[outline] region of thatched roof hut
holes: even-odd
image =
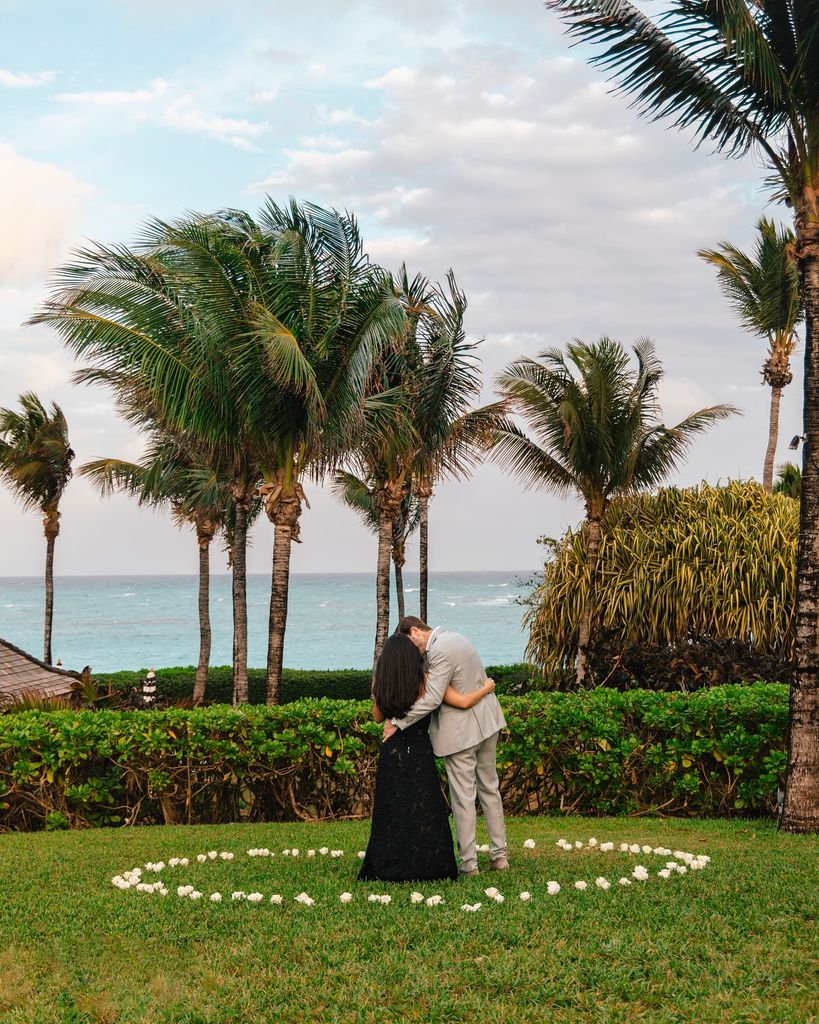
[[[29,693],[44,697],[69,695],[74,682],[81,679],[80,673],[65,670],[48,665],[5,640],[0,639],[0,704]]]

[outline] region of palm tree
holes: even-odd
[[[214,468],[201,465],[194,450],[171,438],[156,437],[151,441],[141,463],[132,463],[112,458],[98,459],[83,465],[79,471],[81,475],[88,477],[104,497],[119,491],[136,498],[141,506],[159,507],[169,504],[177,526],[191,526],[195,532],[199,557],[198,607],[200,642],[198,662],[193,694],[196,703],[201,703],[205,698],[211,651],[211,630],[209,600],[210,568],[210,545],[223,525],[228,499],[225,483]]]
[[[34,392],[27,392],[19,396],[21,411],[0,408],[0,477],[9,487],[24,509],[37,509],[43,514],[43,527],[47,545],[45,579],[44,662],[50,665],[52,661],[52,636],[54,591],[53,574],[54,546],[60,530],[60,501],[72,474],[73,451],[69,444],[67,423],[61,408],[54,402],[48,411]]]
[[[804,422],[803,478],[797,596],[796,671],[791,693],[788,766],[781,826],[790,831],[819,831],[819,580],[819,300],[819,74],[819,22],[815,0],[736,0],[718,5],[706,0],[671,0],[669,9],[656,23],[628,0],[546,0],[546,5],[560,14],[575,37],[606,47],[593,59],[613,76],[622,91],[632,95],[638,111],[652,119],[671,119],[675,127],[692,132],[698,142],[710,141],[721,154],[736,155],[754,148],[767,162],[772,195],[793,209],[795,238],[794,252],[803,285],[806,329],[803,418]]]
[[[629,367],[629,356],[621,344],[603,336],[597,343],[572,342],[564,353],[557,349],[544,350],[538,360],[518,359],[497,377],[498,389],[512,410],[524,419],[533,432],[534,440],[508,419],[496,431],[493,455],[500,465],[518,477],[526,487],[544,487],[562,496],[576,492],[585,504],[587,538],[586,568],[589,595],[580,620],[576,666],[578,686],[584,686],[594,598],[594,585],[601,535],[601,520],[612,498],[655,487],[665,480],[680,461],[695,436],[737,411],[732,406],[720,405],[695,411],[671,429],[657,421],[658,387],[664,373],[651,341],[643,338],[632,347],[637,359],[636,372]]]
[[[392,336],[404,330],[404,311],[384,272],[368,261],[355,218],[293,201],[285,208],[268,201],[256,225],[246,216],[238,227],[236,241],[242,251],[249,251],[259,238],[273,242],[263,287],[249,312],[249,339],[236,353],[236,374],[243,387],[243,399],[257,433],[272,440],[267,461],[260,463],[264,482],[260,488],[268,518],[275,524],[267,662],[267,704],[279,702],[287,612],[292,542],[300,542],[299,519],[306,501],[304,481],[334,468],[352,444],[363,421],[362,393],[369,370]]]
[[[407,539],[418,528],[420,520],[419,504],[412,491],[408,491],[403,501],[398,515],[392,525],[391,555],[395,582],[399,621],[405,616],[406,612],[403,582],[403,567],[405,563],[405,548]],[[358,515],[364,526],[378,537],[380,533],[381,517],[375,501],[375,487],[372,481],[363,480],[349,472],[342,471],[336,474],[333,489],[337,496]]]
[[[103,385],[112,391],[122,415],[143,430],[147,423],[162,433],[189,438],[208,463],[223,466],[233,513],[234,702],[247,701],[247,638],[246,549],[250,508],[259,482],[259,435],[253,435],[231,364],[233,347],[247,334],[246,313],[257,277],[248,273],[246,257],[236,249],[219,224],[205,218],[194,218],[171,225],[155,220],[146,227],[141,252],[99,245],[76,253],[75,261],[57,271],[53,294],[30,322],[52,324],[74,353],[90,363],[75,375],[75,381]]]
[[[773,493],[778,494],[783,494],[794,499],[799,500],[801,496],[801,471],[799,467],[794,464],[788,462],[778,467],[776,477],[776,482],[773,487]]]
[[[794,236],[792,230],[779,228],[764,216],[757,224],[758,235],[754,254],[750,256],[728,242],[722,242],[716,250],[700,249],[698,255],[716,268],[722,290],[742,323],[749,331],[768,340],[768,355],[762,370],[763,381],[771,388],[771,398],[768,439],[762,477],[763,486],[769,493],[772,489],[774,464],[778,434],[779,411],[782,391],[791,381],[790,359],[797,342],[796,328],[804,313],[798,267],[793,256]]]

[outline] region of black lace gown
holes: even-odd
[[[403,730],[399,730],[382,745],[377,770],[370,840],[359,875],[359,880],[400,881],[429,881],[458,878],[458,874],[447,807],[442,792],[428,732],[429,716]]]

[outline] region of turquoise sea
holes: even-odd
[[[56,578],[53,654],[65,667],[79,669],[89,663],[96,672],[195,664],[198,654],[197,580],[194,576],[87,576]],[[375,623],[375,586],[372,574],[296,574],[291,578],[288,623],[284,659],[286,667],[307,669],[364,668],[371,664]],[[429,616],[432,625],[441,624],[469,636],[475,642],[486,664],[503,664],[523,661],[525,638],[521,625],[524,609],[516,600],[528,590],[522,583],[527,573],[506,572],[431,573],[429,593]],[[42,654],[43,585],[41,578],[0,577],[0,636],[41,658]],[[229,575],[214,575],[211,581],[212,665],[231,663],[232,617]],[[248,576],[249,664],[260,668],[265,665],[270,582],[266,575]],[[418,574],[404,573],[407,614],[418,614]],[[397,620],[393,595],[393,626]]]

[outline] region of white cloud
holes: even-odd
[[[0,86],[15,89],[22,89],[40,86],[52,82],[56,76],[56,72],[52,71],[44,71],[32,73],[20,72],[16,73],[4,68],[0,68]]]
[[[19,153],[11,146],[0,144],[0,222],[4,226],[0,238],[0,293],[8,300],[11,287],[39,285],[51,267],[62,258],[68,245],[73,241],[83,202],[94,192],[90,186],[53,164],[33,160]],[[4,308],[0,315],[5,320],[9,312]]]
[[[243,149],[251,149],[253,140],[266,133],[269,129],[267,122],[254,122],[244,118],[233,118],[205,113],[198,108],[191,97],[185,96],[168,104],[160,116],[159,123],[167,127],[190,134],[201,134]]]
[[[167,81],[160,79],[154,79],[149,89],[125,90],[87,91],[60,93],[54,98],[60,102],[86,105],[98,107],[131,107],[149,104],[167,94],[169,87]]]

